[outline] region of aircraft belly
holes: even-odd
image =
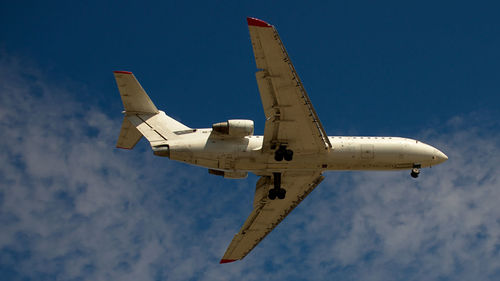
[[[293,161],[275,161],[273,155],[272,157],[258,152],[252,157],[242,154],[235,160],[235,168],[238,169],[252,171],[258,171],[277,172],[287,170],[298,170],[305,171],[324,170],[327,165],[326,159],[326,155],[323,157],[316,155],[294,155]]]
[[[198,158],[193,162],[195,162],[194,164],[199,166],[216,169],[219,167],[219,161],[215,159]]]

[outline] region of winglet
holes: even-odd
[[[226,263],[230,263],[235,261],[237,260],[229,259],[221,259],[220,264]]]
[[[264,21],[256,18],[248,17],[247,18],[247,22],[249,26],[266,27],[272,27],[271,25]]]

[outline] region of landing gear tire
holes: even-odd
[[[280,199],[284,199],[286,196],[286,190],[282,188],[278,189],[273,188],[269,190],[268,197],[271,200],[275,200],[276,198]]]
[[[420,169],[418,168],[413,168],[411,171],[410,175],[412,176],[410,177],[416,178],[418,177],[420,173]]]
[[[273,189],[270,189],[268,194],[268,198],[271,200],[274,200],[276,198],[277,194],[276,195],[276,191],[273,187]]]
[[[275,160],[278,161],[278,162],[283,160],[284,159],[286,161],[291,161],[293,158],[293,151],[289,149],[286,149],[286,146],[280,146],[275,152]]]
[[[268,197],[271,200],[277,199],[275,198],[278,197],[278,199],[284,199],[286,194],[286,190],[282,188],[281,187],[281,173],[273,173],[274,182],[274,186],[273,188],[269,190]]]
[[[284,199],[286,194],[286,190],[282,188],[280,188],[277,193],[277,197],[280,199]]]
[[[285,156],[282,150],[278,149],[277,151],[276,149],[275,156],[275,160],[278,161],[278,162],[283,160]]]

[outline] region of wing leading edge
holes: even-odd
[[[282,176],[282,184],[287,190],[285,199],[279,200],[271,200],[267,197],[269,189],[272,185],[271,176],[262,176],[257,183],[255,193],[253,208],[251,213],[228,247],[220,263],[226,263],[242,259],[255,247],[317,186],[324,178],[319,171],[317,172],[285,172]]]
[[[325,131],[296,71],[276,30],[273,26],[263,21],[253,18],[247,18],[256,64],[259,70],[256,74],[257,81],[266,118],[263,148],[264,153],[272,151],[277,145],[285,144],[297,153],[311,153],[325,151],[332,147]]]

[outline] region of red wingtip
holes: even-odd
[[[131,148],[122,147],[120,146],[116,146],[116,148],[123,149],[131,150]]]
[[[271,25],[266,22],[256,18],[248,17],[247,18],[247,22],[249,26],[266,27],[271,27]]]
[[[230,263],[235,261],[237,260],[227,259],[221,259],[220,264],[226,263]]]
[[[132,74],[132,72],[126,71],[113,71],[114,73],[125,74]]]

